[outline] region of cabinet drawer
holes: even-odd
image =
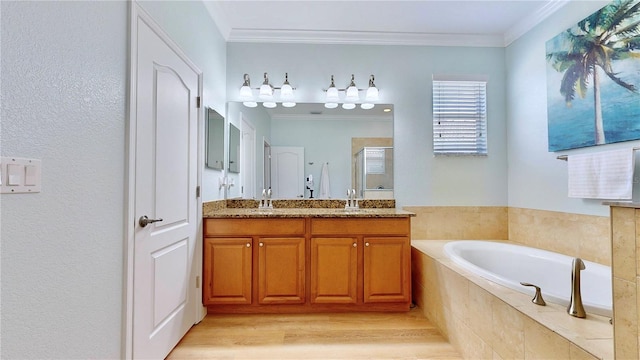
[[[335,218],[317,218],[311,220],[311,233],[314,235],[322,234],[323,235],[400,235],[407,236],[410,232],[410,225],[409,218],[375,218],[357,219]]]
[[[282,236],[289,235],[305,235],[305,222],[304,218],[296,218],[292,219],[204,219],[204,236],[222,236],[243,235],[247,236],[274,235]]]

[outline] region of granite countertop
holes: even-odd
[[[395,200],[365,200],[359,199],[359,209],[345,209],[345,200],[327,200],[305,199],[272,200],[273,208],[263,209],[259,208],[259,201],[247,199],[230,199],[203,203],[203,218],[303,218],[307,217],[326,218],[378,218],[401,217],[412,217],[417,215],[408,211],[395,209]]]
[[[362,208],[358,209],[320,208],[277,208],[269,209],[247,208],[225,208],[206,211],[203,211],[203,218],[302,218],[306,217],[327,218],[377,218],[400,217],[414,217],[414,213],[393,208]]]

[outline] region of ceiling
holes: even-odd
[[[469,0],[465,1],[451,0],[392,1],[378,0],[335,1],[323,0],[274,1],[267,0],[257,1],[231,0],[221,1],[203,0],[226,40],[230,42],[262,42],[344,44],[418,45],[463,46],[506,46],[568,2],[570,0]]]

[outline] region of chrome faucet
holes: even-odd
[[[347,198],[345,208],[348,209],[354,209],[359,207],[355,189],[347,189]]]
[[[571,296],[569,306],[567,307],[567,311],[569,315],[580,318],[586,318],[586,313],[584,309],[581,297],[580,286],[580,271],[585,269],[584,262],[579,258],[575,258],[572,262],[571,289]]]

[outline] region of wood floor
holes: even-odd
[[[462,359],[458,353],[423,315],[420,309],[414,308],[408,313],[349,313],[327,314],[264,314],[232,315],[210,314],[199,324],[192,328],[173,351],[169,354],[168,359]]]

